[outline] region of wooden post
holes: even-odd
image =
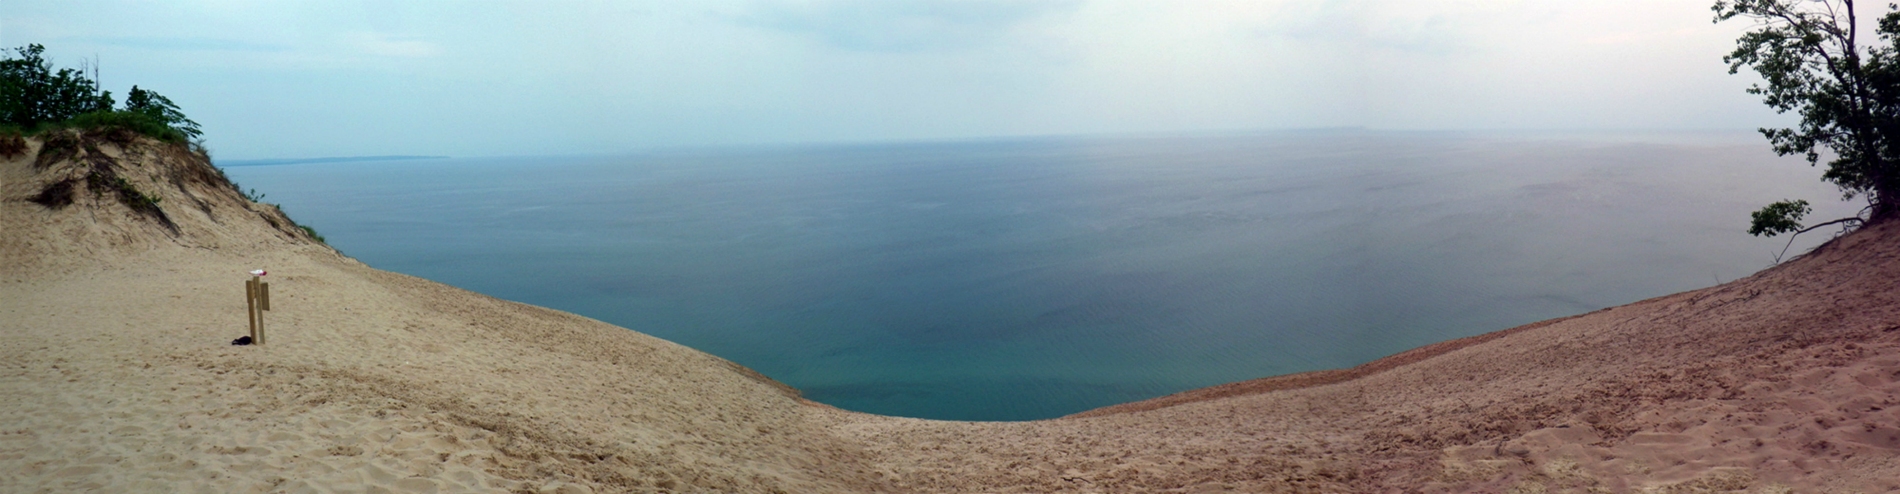
[[[266,335],[263,313],[270,310],[269,283],[259,281],[258,286],[259,301],[257,313],[258,327],[256,343],[261,345],[265,343]]]
[[[263,317],[263,312],[270,310],[268,283],[262,282],[260,276],[255,276],[246,282],[247,316],[250,327],[250,334],[253,344],[262,345],[265,341],[265,331]]]
[[[254,276],[251,280],[247,280],[246,285],[247,317],[250,335],[253,344],[257,343],[259,338],[259,321],[257,307],[258,298],[257,295],[259,280]]]

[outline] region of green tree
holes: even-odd
[[[122,109],[115,110],[111,93],[100,89],[96,81],[81,70],[67,68],[55,71],[43,56],[45,48],[37,43],[11,50],[12,56],[0,51],[0,128],[12,133],[36,132],[55,127],[108,128],[126,129],[166,141],[202,147],[199,124],[185,116],[176,103],[155,92],[133,86]]]
[[[165,125],[182,133],[189,139],[197,139],[203,134],[198,124],[185,116],[176,104],[167,98],[153,91],[144,90],[134,85],[128,93],[124,106],[124,111],[142,114],[158,121]]]
[[[1760,75],[1765,83],[1753,85],[1747,92],[1762,96],[1764,103],[1779,113],[1796,112],[1802,119],[1795,128],[1760,129],[1779,155],[1802,154],[1812,166],[1828,160],[1823,179],[1840,187],[1844,201],[1863,196],[1868,202],[1867,218],[1843,218],[1803,228],[1799,220],[1810,210],[1806,201],[1780,201],[1755,212],[1749,234],[1770,236],[1792,232],[1797,234],[1831,224],[1857,225],[1888,220],[1900,214],[1900,91],[1900,8],[1893,7],[1878,21],[1877,43],[1863,48],[1854,0],[1718,0],[1713,7],[1717,23],[1740,17],[1756,22],[1737,42],[1736,49],[1723,58],[1733,75],[1746,65]]]
[[[82,114],[112,110],[113,102],[109,92],[101,91],[97,84],[81,70],[66,68],[54,71],[43,56],[44,46],[37,44],[13,49],[15,56],[0,57],[0,124],[30,129],[49,123],[63,122]]]

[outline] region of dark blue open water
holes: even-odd
[[[1748,212],[1774,199],[1806,198],[1824,205],[1818,216],[1851,212],[1806,164],[1774,157],[1753,134],[1555,135],[1330,131],[1182,137],[1049,138],[962,142],[682,150],[603,157],[499,158],[231,167],[228,173],[363,262],[504,298],[578,313],[711,352],[799,388],[811,399],[851,410],[940,419],[1005,420],[1046,418],[1198,387],[1278,374],[1349,366],[1432,342],[1477,334],[1731,280],[1765,267],[1782,242],[1744,235]]]

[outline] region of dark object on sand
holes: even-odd
[[[236,345],[240,346],[247,345],[251,345],[253,341],[252,336],[242,336],[232,341],[231,345]]]

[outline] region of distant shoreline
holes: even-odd
[[[326,157],[314,158],[270,159],[240,160],[222,160],[217,163],[218,166],[227,167],[260,166],[321,163],[331,163],[377,161],[447,159],[447,156],[397,155],[383,156]]]

